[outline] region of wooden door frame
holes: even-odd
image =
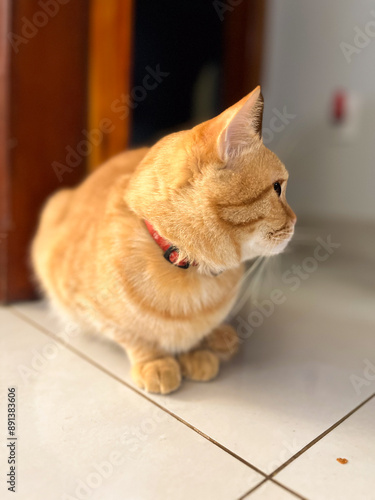
[[[88,171],[92,171],[102,164],[107,159],[125,149],[129,141],[131,112],[129,108],[124,113],[124,106],[120,106],[124,97],[130,94],[132,63],[133,0],[90,0],[90,7],[88,89],[88,130],[100,130],[100,125],[103,123],[102,140],[93,145],[93,150],[88,159]]]
[[[224,62],[223,67],[224,79],[223,100],[224,108],[232,105],[254,89],[257,85],[261,84],[265,25],[267,10],[267,0],[237,0],[231,5],[229,1],[224,12]]]
[[[8,276],[7,265],[7,240],[10,227],[9,192],[9,166],[8,143],[9,101],[8,102],[9,90],[9,51],[7,45],[0,42],[0,301],[5,301],[7,294],[7,280]],[[6,39],[10,24],[10,1],[0,0],[0,41]]]
[[[77,143],[86,123],[87,77],[87,48],[88,30],[86,2],[73,2],[57,4],[59,11],[57,15],[49,16],[42,10],[37,0],[0,0],[1,23],[0,36],[1,51],[0,110],[2,116],[0,134],[0,173],[1,187],[0,218],[3,237],[0,246],[0,302],[29,299],[36,296],[29,260],[29,245],[36,228],[40,208],[49,194],[62,187],[76,184],[86,173],[86,158],[62,179],[58,179],[53,169],[53,162],[66,162],[66,147]],[[34,26],[25,36],[25,19]],[[71,32],[66,36],[68,25]],[[16,41],[22,40],[19,46]]]

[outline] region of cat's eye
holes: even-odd
[[[275,182],[273,186],[275,191],[276,191],[277,195],[280,196],[281,194],[281,186],[279,182]]]

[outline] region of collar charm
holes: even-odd
[[[162,237],[153,227],[149,222],[145,220],[145,224],[150,234],[154,240],[163,251],[164,253],[164,258],[170,263],[175,265],[180,268],[185,269],[189,269],[190,265],[197,266],[195,262],[191,263],[186,259],[183,260],[176,264],[179,256],[179,252],[178,248],[174,246],[167,240]]]

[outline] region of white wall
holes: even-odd
[[[288,200],[299,216],[331,218],[347,218],[360,220],[375,221],[375,1],[365,0],[268,0],[268,15],[265,40],[266,45],[263,75],[263,92],[265,99],[264,127],[269,127],[276,107],[280,112],[285,105],[287,112],[296,115],[283,130],[275,133],[268,146],[281,156],[290,173]],[[333,92],[340,88],[348,90],[352,100],[357,103],[358,126],[351,120],[355,132],[349,135],[349,140],[343,141],[341,132],[331,124],[330,111]],[[364,29],[366,25],[373,34],[367,45],[348,63],[340,47],[341,41],[355,45],[355,26]]]

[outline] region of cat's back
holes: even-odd
[[[61,269],[61,265],[56,265],[57,261],[61,259],[65,262],[70,250],[78,256],[78,248],[84,247],[83,242],[88,231],[94,230],[101,216],[105,211],[112,189],[122,177],[126,183],[147,152],[148,147],[124,152],[112,158],[91,174],[76,188],[60,190],[50,197],[42,211],[37,231],[32,244],[31,253],[31,258],[34,270],[40,283],[46,285],[50,280],[45,277],[51,274],[51,269],[57,267]]]
[[[130,177],[147,152],[149,148],[141,148],[133,150],[122,152],[109,160],[91,174],[78,186],[74,188],[61,190],[52,195],[46,204],[42,212],[38,233],[47,230],[56,230],[61,224],[65,223],[69,220],[74,223],[74,215],[79,214],[81,220],[86,216],[97,213],[103,209],[103,205],[107,202],[108,193],[118,180],[122,177]]]
[[[106,202],[109,191],[113,188],[120,178],[129,179],[136,168],[148,151],[148,148],[142,148],[123,152],[112,158],[87,177],[85,181],[73,191],[74,195],[74,202],[71,207],[76,210],[80,204],[84,206],[85,210],[91,210],[97,213],[97,210],[102,208],[101,205]]]

